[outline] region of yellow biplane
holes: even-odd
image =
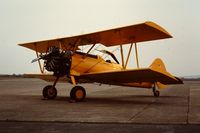
[[[86,90],[81,86],[76,85],[82,83],[95,83],[125,86],[147,88],[152,89],[154,96],[158,97],[160,93],[158,89],[171,84],[182,84],[183,82],[178,78],[168,73],[162,60],[158,58],[147,68],[141,68],[139,65],[137,45],[138,42],[150,41],[155,40],[169,38],[173,37],[164,29],[158,25],[152,22],[147,22],[139,24],[123,27],[82,35],[63,38],[20,44],[19,45],[30,49],[36,52],[37,58],[32,61],[33,62],[37,61],[41,72],[40,74],[25,74],[26,78],[27,77],[39,78],[48,81],[54,81],[53,85],[49,85],[44,87],[42,93],[44,98],[49,99],[54,99],[57,95],[57,91],[55,87],[58,81],[65,81],[70,83],[74,85],[70,93],[70,98],[74,101],[78,102],[83,100],[86,96]],[[119,45],[121,56],[121,65],[113,53],[106,50],[99,50],[99,51],[112,57],[113,61],[109,60],[105,60],[99,55],[95,55],[90,53],[98,43],[108,47],[115,46]],[[133,69],[127,68],[127,66],[132,49],[133,45],[135,48],[135,53],[137,68]],[[123,47],[126,44],[130,44],[129,50],[126,58],[124,58]],[[79,46],[83,46],[86,45],[91,45],[87,52],[82,52],[79,50]]]

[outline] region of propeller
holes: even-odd
[[[42,59],[44,60],[44,68],[48,71],[50,71],[54,73],[54,76],[58,77],[66,75],[69,75],[71,66],[72,56],[72,51],[66,50],[68,51],[63,51],[57,47],[56,46],[52,46],[50,47],[49,48],[47,54],[43,55],[39,55],[41,56],[37,58],[32,60],[32,63]]]

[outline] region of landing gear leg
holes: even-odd
[[[44,90],[42,92],[44,98],[47,99],[45,98],[50,99],[55,99],[57,95],[57,89],[55,88],[57,81],[58,83],[59,77],[56,77],[56,80],[55,80],[53,85],[48,85],[42,89]]]
[[[154,96],[155,97],[159,97],[160,96],[160,92],[157,90],[156,89],[156,85],[155,82],[152,88]]]

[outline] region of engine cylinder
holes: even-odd
[[[50,48],[47,54],[43,56],[44,62],[44,66],[47,71],[52,71],[54,74],[54,76],[60,76],[69,75],[71,66],[72,58],[72,52],[70,51],[63,51],[61,52],[59,48],[55,47],[50,47]]]

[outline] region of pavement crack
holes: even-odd
[[[190,85],[188,88],[188,94],[187,99],[188,103],[187,106],[188,110],[187,108],[187,114],[186,123],[189,124],[189,120],[190,108]]]
[[[145,106],[139,111],[128,120],[129,121],[133,120],[134,119],[138,116],[151,105],[156,102],[156,98],[152,103],[150,103]]]

